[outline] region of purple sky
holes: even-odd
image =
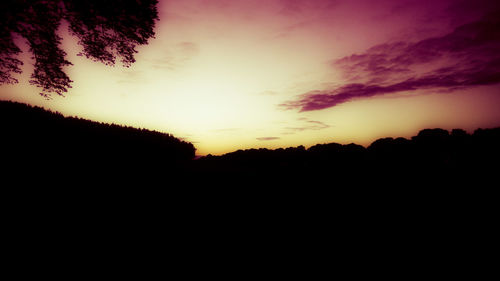
[[[493,1],[484,1],[484,7],[481,7],[482,16],[478,19],[459,25],[443,35],[425,38],[421,40],[388,42],[376,45],[363,52],[332,60],[331,66],[342,72],[344,83],[330,89],[310,91],[300,96],[299,99],[281,104],[286,108],[292,109],[297,108],[303,111],[318,110],[336,106],[354,99],[369,98],[380,95],[409,91],[427,90],[431,89],[448,93],[456,90],[479,86],[500,84],[500,11],[493,5]],[[447,10],[453,23],[457,12],[462,16],[465,12],[467,2],[456,2]]]

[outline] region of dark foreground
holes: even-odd
[[[235,256],[268,264],[277,270],[276,257],[284,264],[299,263],[299,267],[330,268],[333,264],[356,276],[384,274],[427,277],[437,269],[449,276],[450,272],[459,272],[461,276],[477,277],[482,270],[471,269],[491,266],[492,261],[481,251],[490,249],[496,238],[494,230],[498,211],[498,180],[500,129],[477,130],[472,135],[460,130],[447,131],[439,129],[423,130],[411,139],[391,138],[377,140],[367,148],[355,144],[341,145],[336,143],[272,150],[241,150],[221,156],[209,156],[194,161],[194,146],[169,135],[71,118],[18,104],[0,103],[1,194],[5,242],[11,248],[10,261],[27,254],[37,260],[46,260],[46,252],[66,257],[68,253],[108,264],[107,253],[119,258],[140,257],[143,263],[158,264],[158,255],[173,258],[173,265],[187,274],[192,272],[191,259],[198,258],[208,265],[218,262],[217,255],[225,256],[223,273],[229,268],[241,274],[248,271],[252,277],[259,273]],[[292,274],[310,279],[317,270],[282,268]],[[195,269],[206,275],[214,271],[213,265]],[[71,268],[72,259],[64,259],[65,267]]]

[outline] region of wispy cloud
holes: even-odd
[[[444,36],[430,38],[413,43],[407,42],[400,42],[383,44],[372,47],[362,54],[355,54],[333,61],[332,66],[339,69],[343,72],[346,83],[332,89],[311,91],[299,96],[297,100],[285,102],[279,106],[288,109],[298,109],[302,111],[312,111],[332,107],[359,98],[366,98],[400,92],[433,89],[443,89],[449,91],[470,87],[496,84],[500,83],[500,27],[500,11],[489,14],[477,21],[459,26],[452,32]]]
[[[297,132],[301,132],[309,130],[320,130],[330,128],[331,126],[322,122],[313,120],[309,120],[308,118],[302,117],[303,118],[298,118],[299,124],[299,126],[290,127],[286,127],[284,128],[284,132],[281,134],[286,135],[293,134]]]
[[[257,140],[262,141],[268,141],[277,140],[281,138],[279,137],[260,137],[256,138]]]

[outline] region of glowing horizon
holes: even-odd
[[[422,129],[438,127],[445,129],[461,128],[470,131],[480,128],[500,126],[500,76],[499,55],[489,51],[500,46],[498,31],[473,44],[459,44],[476,31],[471,23],[483,23],[488,14],[500,9],[494,1],[416,1],[272,0],[260,1],[198,0],[164,1],[158,5],[160,19],[157,23],[155,39],[140,47],[136,62],[129,68],[106,66],[75,55],[81,50],[75,39],[67,34],[67,26],[63,23],[60,30],[68,60],[75,64],[65,69],[74,82],[65,97],[54,95],[50,101],[38,95],[41,90],[28,84],[32,64],[26,43],[18,39],[25,64],[17,85],[0,85],[0,99],[19,101],[61,112],[65,115],[165,132],[194,143],[198,155],[227,153],[238,149],[257,148],[274,148],[332,142],[347,143],[354,142],[365,146],[380,137],[393,136],[410,137]]]

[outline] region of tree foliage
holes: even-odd
[[[62,39],[57,32],[62,20],[68,21],[70,34],[76,36],[83,49],[79,55],[109,65],[114,65],[118,57],[124,66],[129,67],[135,60],[136,47],[147,43],[154,35],[155,22],[158,18],[156,4],[157,0],[87,0],[83,1],[71,0],[2,0],[0,4],[0,83],[18,83],[17,79],[13,77],[13,73],[21,73],[21,67],[23,63],[17,56],[21,51],[15,42],[16,36],[21,36],[27,40],[32,56],[35,61],[35,67],[31,77],[30,83],[43,89],[42,95],[47,96],[49,92],[61,95],[71,87],[71,80],[64,71],[64,67],[72,64],[65,58],[66,52],[59,47]]]

